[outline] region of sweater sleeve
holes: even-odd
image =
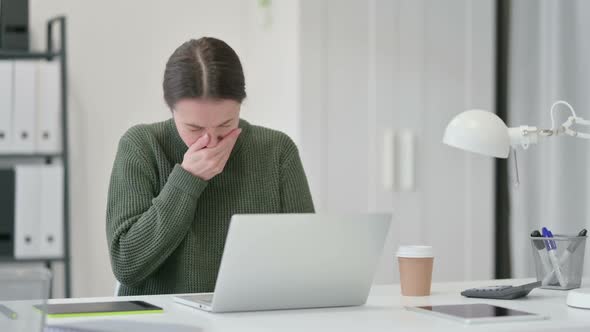
[[[198,199],[208,183],[186,172],[178,163],[173,169],[161,191],[156,192],[158,178],[156,166],[148,160],[134,144],[124,136],[120,141],[112,172],[108,196],[107,217],[107,236],[112,267],[116,277],[123,285],[132,286],[140,283],[156,270],[165,261],[184,239],[194,219]]]
[[[280,173],[280,184],[281,208],[283,213],[314,213],[314,207],[312,198],[305,173],[296,145],[288,138],[287,143],[283,152],[284,158],[282,158]]]

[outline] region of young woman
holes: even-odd
[[[167,62],[163,82],[164,99],[171,110],[172,119],[162,122],[132,127],[121,138],[112,172],[108,198],[106,230],[113,272],[121,284],[119,295],[174,293],[213,292],[231,216],[235,214],[256,213],[299,213],[314,212],[314,207],[303,168],[295,145],[287,135],[277,131],[253,125],[240,118],[240,106],[246,96],[244,75],[240,61],[234,50],[223,41],[211,37],[188,41],[176,49]]]

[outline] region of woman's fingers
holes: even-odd
[[[200,150],[207,146],[209,144],[210,138],[209,134],[204,134],[206,135],[201,136],[198,140],[189,147],[188,152],[195,152]]]
[[[210,136],[206,134],[200,137],[194,144],[190,146],[185,155],[183,160],[182,167],[194,175],[203,179],[207,180],[222,172],[241,132],[241,128],[236,128],[228,134],[213,148],[205,148],[210,141]]]
[[[225,153],[230,153],[234,146],[241,132],[241,128],[237,128],[233,130],[222,139],[221,139],[216,147],[212,148],[211,148],[213,157],[214,156],[218,156]]]

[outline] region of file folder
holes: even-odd
[[[13,61],[4,60],[0,60],[0,154],[9,152],[9,150],[12,146],[11,142],[12,140],[12,128],[13,120],[12,122],[13,104]]]
[[[40,225],[41,240],[40,249],[40,255],[45,258],[59,258],[63,257],[63,221],[64,199],[64,169],[60,162],[59,164],[47,165],[42,166],[41,171],[41,187],[40,194],[41,198],[40,212],[41,210]]]
[[[18,60],[14,62],[14,92],[13,125],[13,145],[15,153],[33,153],[35,149],[35,122],[37,99],[37,74],[38,62],[31,60]]]
[[[41,197],[40,193],[41,185],[41,165],[17,165],[15,169],[15,233],[14,254],[16,259],[38,258],[40,253],[40,232],[39,228]]]
[[[60,116],[61,102],[60,69],[59,62],[55,61],[43,61],[39,63],[38,80],[39,84],[38,89],[38,107],[36,139],[36,147],[38,152],[45,153],[57,153],[61,152],[61,125]]]
[[[0,257],[13,257],[14,239],[14,215],[15,173],[13,169],[0,169]]]

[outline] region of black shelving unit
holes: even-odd
[[[60,258],[16,259],[13,257],[0,257],[0,262],[6,262],[45,263],[50,269],[53,262],[63,262],[65,275],[64,278],[64,288],[66,297],[71,297],[71,277],[70,236],[69,232],[70,218],[69,200],[70,196],[69,189],[69,161],[67,93],[67,84],[66,19],[63,15],[48,20],[46,27],[46,50],[42,52],[16,51],[0,49],[0,59],[28,59],[51,60],[58,59],[60,65],[61,97],[60,95],[61,107],[62,153],[58,154],[14,154],[0,155],[0,158],[23,159],[40,159],[50,160],[54,158],[61,158],[64,169],[64,199],[63,240],[64,256]],[[59,29],[59,49],[56,49],[53,39],[53,35],[54,29]]]

